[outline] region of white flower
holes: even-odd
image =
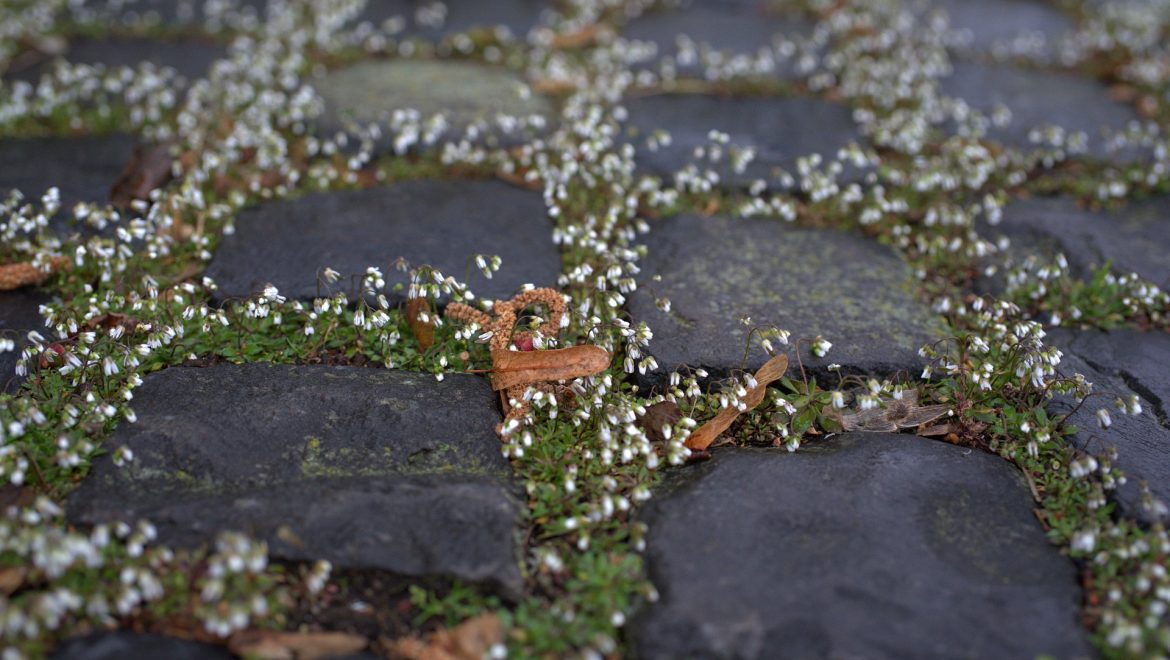
[[[1070,546],[1073,550],[1087,553],[1092,552],[1095,547],[1095,533],[1092,531],[1078,531],[1071,537]]]
[[[1099,426],[1103,429],[1107,429],[1111,426],[1112,422],[1110,414],[1106,408],[1098,409],[1096,414]]]
[[[121,446],[115,450],[112,459],[116,466],[123,467],[134,459],[133,451],[127,446]]]
[[[264,287],[262,294],[263,299],[269,302],[276,303],[281,303],[285,302],[286,298],[280,295],[278,288],[271,284],[269,284]]]
[[[826,340],[819,335],[814,341],[812,345],[812,351],[815,356],[820,357],[824,357],[832,346],[832,343]]]

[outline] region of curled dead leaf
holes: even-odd
[[[573,32],[565,33],[560,33],[553,37],[551,44],[553,48],[560,49],[569,49],[586,47],[596,42],[604,32],[603,26],[596,23],[592,23]]]
[[[920,428],[916,431],[917,435],[925,437],[943,437],[955,435],[959,428],[956,424],[944,423],[935,425],[927,426]]]
[[[27,286],[38,285],[45,281],[55,272],[70,265],[68,259],[61,257],[55,257],[50,261],[48,271],[43,270],[28,262],[24,262],[0,265],[0,291],[14,290]]]
[[[32,505],[36,499],[36,491],[29,487],[23,486],[7,485],[0,488],[0,511],[4,511],[10,507],[26,507]]]
[[[131,316],[118,313],[108,313],[91,320],[85,324],[89,330],[95,330],[100,329],[109,331],[119,327],[128,332],[134,332],[140,324],[139,320]]]
[[[239,656],[264,660],[310,660],[321,658],[337,657],[360,652],[368,646],[368,640],[364,636],[338,632],[308,632],[304,633],[261,630],[245,630],[234,635],[229,639],[228,646],[230,651]]]
[[[1112,100],[1123,103],[1128,103],[1133,101],[1138,95],[1138,89],[1132,85],[1124,84],[1114,84],[1108,88],[1107,93]]]
[[[518,187],[530,190],[542,190],[544,186],[543,182],[539,178],[530,180],[523,175],[512,172],[508,172],[501,169],[496,171],[496,176],[503,181]]]
[[[382,643],[382,647],[390,656],[410,660],[480,660],[488,654],[492,646],[501,643],[504,635],[503,626],[496,615],[488,613],[467,620],[452,629],[438,630],[427,635],[425,640],[413,636],[391,641],[385,639]]]
[[[665,442],[666,438],[663,432],[664,427],[672,427],[684,416],[678,405],[670,401],[662,401],[646,408],[646,413],[636,422],[653,442]]]
[[[690,434],[685,444],[690,450],[704,450],[739,417],[742,411],[732,404],[719,411],[716,416]],[[766,362],[755,374],[756,386],[748,390],[740,401],[746,405],[745,412],[753,409],[762,402],[768,385],[782,377],[787,370],[788,360],[785,355],[777,355]]]
[[[1157,97],[1149,94],[1144,94],[1136,101],[1136,107],[1139,114],[1146,119],[1155,119],[1159,112],[1159,102]]]
[[[0,596],[9,596],[22,586],[28,571],[24,566],[11,566],[9,567],[0,567]]]
[[[137,145],[129,161],[117,178],[110,191],[110,201],[114,206],[127,207],[135,200],[149,200],[150,193],[168,182],[172,176],[172,165],[174,160],[169,142],[150,145]]]
[[[431,313],[429,302],[424,298],[412,298],[407,301],[406,312],[409,326],[420,348],[424,352],[434,344],[434,326],[429,321],[422,318],[424,313],[429,317]]]
[[[844,431],[880,432],[896,432],[900,429],[914,428],[930,423],[951,412],[951,405],[935,405],[919,406],[917,398],[917,391],[911,389],[904,392],[901,399],[882,398],[880,407],[852,412],[839,413],[830,411],[840,422]]]
[[[491,354],[493,366],[491,379],[493,389],[497,391],[535,383],[557,381],[594,375],[603,371],[609,367],[611,359],[610,353],[601,347],[593,345],[580,345],[561,349],[533,351],[492,350]]]
[[[577,89],[577,85],[572,81],[566,80],[544,79],[539,79],[532,82],[530,86],[535,91],[542,94],[553,96],[565,95],[571,93]]]

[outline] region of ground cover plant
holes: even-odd
[[[942,15],[891,2],[801,2],[753,16],[785,16],[803,27],[746,55],[687,39],[652,47],[635,36],[638,22],[679,11],[671,3],[574,0],[554,4],[523,33],[483,25],[437,29],[460,18],[460,4],[429,3],[398,17],[368,19],[363,2],[212,3],[180,21],[113,3],[0,1],[0,142],[133,136],[150,145],[109,171],[110,198],[75,200],[66,186],[10,192],[0,204],[0,289],[36,293],[37,327],[5,327],[2,343],[17,378],[0,402],[0,628],[4,657],[43,657],[68,639],[118,628],[222,645],[240,655],[316,657],[364,651],[391,657],[617,657],[633,652],[633,623],[662,599],[646,554],[651,530],[639,514],[649,500],[673,493],[662,482],[699,471],[733,448],[813,452],[844,432],[907,432],[906,441],[942,443],[999,456],[1023,476],[1047,541],[1074,561],[1083,595],[1080,622],[1104,657],[1156,657],[1170,652],[1170,542],[1159,484],[1128,476],[1113,438],[1124,420],[1164,414],[1164,402],[1127,374],[1103,381],[1050,337],[1089,329],[1165,334],[1170,300],[1147,263],[1127,252],[1089,264],[1065,244],[1037,250],[1005,220],[1021,200],[1058,197],[1104,217],[1170,194],[1170,12],[1161,5],[1060,4],[1074,28],[1045,47],[1023,38],[979,59],[1097,82],[1137,116],[1097,151],[1098,136],[1038,127],[1020,144],[999,133],[1011,113],[945,92],[945,82],[964,57]],[[255,363],[408,371],[443,384],[472,373],[498,396],[499,425],[492,428],[515,485],[518,593],[446,575],[417,579],[269,553],[304,540],[282,527],[276,538],[224,530],[203,546],[166,543],[151,520],[86,525],[70,518],[66,503],[103,459],[132,472],[142,460],[118,432],[138,423],[138,389],[164,370]],[[731,364],[660,364],[668,320],[685,329],[703,324],[649,265],[677,220],[761,224],[779,237],[812,236],[827,252],[843,235],[881,249],[911,274],[897,294],[930,314],[929,337],[913,347],[913,369],[865,370],[845,359],[855,338],[796,317],[791,328],[741,311],[738,289],[697,296],[721,322],[716,344],[737,357]],[[412,257],[413,244],[365,264],[311,263],[288,286],[261,282],[242,296],[208,274],[216,255],[244,231],[246,210],[435,180],[507,185],[540,198],[558,272],[499,296],[482,295],[523,265],[483,249],[443,267]],[[370,120],[334,112],[321,82],[350,65],[459,61],[515,77],[517,98],[542,105],[531,116],[424,114],[405,102]],[[694,135],[641,129],[638,100],[662,96],[718,100],[801,99],[843,108],[856,135],[839,148],[781,163],[772,147],[735,143],[752,134],[703,125]],[[218,49],[212,65],[195,76],[147,63],[129,67],[52,60],[61,43],[83,38],[176,40],[182,36]],[[812,254],[768,257],[797,283],[798,301],[818,299],[832,274],[801,270]],[[861,290],[827,301],[831,311],[877,299]],[[657,172],[643,157],[671,153],[670,172]],[[305,465],[305,477],[337,478],[328,465]],[[1123,505],[1122,488],[1138,488],[1139,506]],[[760,277],[746,286],[764,296],[773,283]],[[736,263],[708,278],[734,281]],[[643,298],[662,316],[636,313]]]

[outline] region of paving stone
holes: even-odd
[[[1032,513],[1033,501],[1021,476],[996,456],[906,435],[851,433],[808,445],[795,454],[753,449],[716,449],[712,461],[678,472],[641,515],[648,524],[648,570],[662,597],[632,622],[632,645],[641,658],[707,657],[732,658],[813,657],[1086,657],[1093,654],[1080,623],[1081,596],[1074,565],[1049,543]]]
[[[60,189],[62,209],[59,215],[69,216],[71,208],[78,202],[108,203],[111,187],[132,155],[136,144],[136,138],[125,134],[68,137],[6,138],[0,141],[0,196],[5,197],[14,189],[20,189],[27,200],[36,201],[51,187],[56,186]]]
[[[1119,450],[1116,464],[1127,475],[1129,482],[1116,493],[1116,499],[1126,515],[1150,522],[1159,518],[1170,523],[1170,515],[1159,515],[1143,509],[1138,484],[1144,479],[1155,497],[1170,507],[1170,377],[1170,334],[1123,329],[1106,332],[1057,329],[1051,332],[1047,341],[1067,352],[1060,368],[1067,375],[1082,373],[1102,395],[1092,397],[1080,408],[1071,397],[1059,397],[1050,408],[1062,414],[1075,410],[1069,421],[1079,429],[1072,442],[1095,455],[1113,445]],[[1143,413],[1135,416],[1121,414],[1113,405],[1117,396],[1125,399],[1136,393],[1142,400]],[[1112,426],[1107,431],[1099,428],[1095,412],[1102,407],[1111,412]]]
[[[149,377],[134,398],[138,423],[120,425],[109,446],[128,446],[136,455],[129,467],[117,468],[109,455],[98,460],[86,481],[68,501],[67,511],[72,521],[88,524],[145,517],[155,523],[164,542],[187,546],[211,541],[219,530],[240,530],[267,540],[273,557],[295,560],[329,559],[342,568],[383,570],[410,577],[439,576],[486,584],[512,597],[522,589],[515,546],[517,503],[494,428],[501,420],[487,380],[464,374],[449,375],[441,384],[426,374],[346,367],[245,364],[205,368],[172,368]]]
[[[797,77],[793,59],[795,52],[780,54],[775,51],[776,46],[812,32],[813,24],[792,13],[785,13],[762,2],[688,2],[676,10],[651,11],[629,22],[622,31],[622,36],[628,39],[655,44],[657,50],[651,61],[638,63],[643,65],[653,63],[664,57],[669,57],[679,76],[705,76],[699,60],[691,60],[684,45],[689,44],[699,53],[707,49],[724,53],[716,62],[726,67],[732,57],[745,56],[755,59],[758,55],[775,60],[776,74],[789,80]]]
[[[935,0],[931,6],[944,10],[948,17],[950,29],[956,33],[957,40],[965,49],[988,52],[1005,48],[1012,53],[1011,44],[1041,40],[1048,45],[1076,28],[1071,17],[1052,4],[1035,0]]]
[[[60,59],[73,64],[102,65],[108,69],[120,67],[137,68],[140,64],[149,62],[157,68],[169,67],[189,81],[207,75],[214,61],[225,56],[227,50],[206,39],[194,38],[170,39],[166,40],[131,37],[106,37],[100,38],[80,37],[71,42]],[[5,77],[12,80],[21,80],[35,84],[42,76],[53,72],[55,58],[44,58]]]
[[[50,296],[36,289],[26,288],[13,291],[0,292],[0,336],[16,340],[16,350],[0,354],[0,392],[12,393],[16,391],[23,379],[15,375],[15,366],[21,352],[28,343],[27,332],[34,330],[40,331],[44,336],[49,336],[49,331],[44,328],[44,322],[39,313],[39,306],[50,301]]]
[[[1164,421],[1168,416],[1167,404],[1170,404],[1170,334],[1163,332],[1144,332],[1132,329],[1120,329],[1107,332],[1083,332],[1069,344],[1071,350],[1087,359],[1100,364],[1107,365],[1123,378],[1131,388],[1155,406],[1156,415]],[[1170,459],[1170,445],[1167,445],[1167,458]]]
[[[1012,122],[1004,128],[990,128],[988,137],[1011,147],[1030,149],[1034,147],[1027,136],[1033,129],[1051,125],[1059,126],[1070,132],[1084,132],[1089,138],[1089,154],[1099,157],[1111,156],[1104,146],[1103,131],[1122,131],[1130,121],[1141,121],[1131,106],[1111,100],[1105,87],[1091,80],[1068,73],[1026,70],[1005,64],[990,64],[967,61],[953,62],[953,74],[940,80],[942,94],[965,101],[969,107],[989,116],[999,104],[1012,111]],[[1113,158],[1133,157],[1123,150]]]
[[[1126,274],[1133,272],[1164,288],[1170,286],[1170,261],[1165,257],[1170,250],[1170,199],[1159,197],[1131,203],[1116,210],[1092,210],[1080,207],[1075,200],[1067,198],[1036,198],[1013,201],[1004,208],[1001,224],[993,229],[1007,235],[1014,242],[1008,256],[1017,261],[1031,254],[1052,258],[1058,252],[1065,255],[1074,274],[1080,277],[1088,277],[1096,269],[1111,261],[1113,272]]]
[[[535,114],[549,119],[553,114],[553,106],[547,98],[531,92],[522,79],[502,68],[469,61],[402,60],[367,60],[328,73],[314,83],[325,102],[325,110],[319,121],[319,132],[330,136],[356,122],[360,126],[376,121],[386,122],[397,109],[416,109],[424,119],[442,112],[450,126],[446,138],[459,138],[468,124],[485,119],[494,133],[500,132],[495,120],[500,114],[523,119]]]
[[[165,658],[169,660],[229,660],[235,657],[226,648],[157,634],[116,631],[99,633],[68,641],[60,646],[50,657],[54,660],[121,660],[129,658]]]
[[[389,20],[401,21],[401,35],[432,39],[476,28],[506,29],[505,34],[522,40],[539,23],[543,13],[553,8],[554,4],[546,0],[494,0],[487,2],[480,0],[445,0],[446,14],[443,20],[436,24],[426,10],[436,4],[425,0],[380,0],[368,4],[359,16],[358,21],[366,21],[377,27],[383,27]]]
[[[217,0],[213,2],[206,0],[132,0],[106,3],[74,3],[70,8],[71,15],[78,21],[101,25],[119,24],[137,27],[164,25],[170,27],[189,28],[193,27],[219,29],[224,27],[241,28],[258,25],[264,18],[268,0]],[[296,6],[296,1],[288,4]]]
[[[701,171],[711,169],[719,174],[723,182],[737,186],[747,186],[757,179],[770,179],[779,167],[796,177],[796,159],[817,152],[827,160],[835,158],[838,150],[852,141],[861,141],[848,108],[838,104],[811,98],[749,97],[737,98],[690,95],[659,95],[632,99],[626,102],[629,118],[626,132],[637,149],[636,162],[641,170],[668,179],[688,163],[695,163]],[[706,159],[696,160],[693,155],[696,148],[709,146],[709,133],[714,129],[728,134],[730,145],[755,148],[757,154],[742,173],[735,174],[726,152],[720,162],[713,163]],[[670,145],[651,150],[646,140],[662,129],[670,134]]]
[[[916,351],[942,334],[938,320],[913,297],[911,271],[890,249],[857,235],[826,230],[798,229],[777,220],[741,219],[684,215],[657,223],[651,232],[650,251],[641,263],[644,284],[628,298],[632,319],[649,323],[655,335],[649,349],[661,367],[643,383],[658,384],[677,366],[703,367],[716,376],[741,367],[748,330],[739,320],[750,316],[755,326],[775,325],[793,332],[791,340],[822,335],[834,345],[825,358],[813,358],[804,345],[801,354],[805,367],[822,376],[828,363],[840,363],[846,373],[890,374],[904,369],[916,377],[923,364]],[[755,370],[767,357],[754,345],[746,367]],[[670,313],[659,311],[654,298],[664,296],[672,302]]]
[[[234,235],[225,237],[206,274],[218,282],[220,297],[245,297],[272,282],[287,296],[308,300],[318,296],[317,274],[328,266],[345,276],[336,286],[348,285],[350,274],[363,275],[368,266],[381,266],[389,284],[409,282],[407,276],[390,266],[400,256],[416,265],[429,264],[450,275],[464,280],[470,265],[472,291],[481,298],[510,298],[524,282],[539,286],[555,284],[560,270],[559,252],[550,240],[545,206],[539,194],[494,181],[414,181],[356,191],[311,194],[295,199],[265,204],[240,212]],[[501,255],[504,264],[491,280],[484,279],[472,262],[475,254]],[[404,292],[389,295],[393,302],[404,300]]]
[[[102,64],[108,67],[137,67],[140,63],[149,62],[159,67],[169,67],[188,79],[192,79],[207,76],[213,63],[226,55],[226,50],[221,46],[205,39],[189,38],[166,40],[138,38],[101,39],[81,39],[72,43],[66,55],[67,60],[77,63]]]

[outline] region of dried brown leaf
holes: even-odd
[[[22,566],[12,566],[10,567],[0,567],[0,596],[9,596],[23,585],[28,570]]]
[[[13,290],[32,285],[39,285],[51,276],[56,271],[69,266],[69,260],[63,257],[53,257],[49,264],[49,268],[47,272],[35,266],[30,262],[23,262],[0,265],[0,291]]]
[[[429,316],[431,312],[429,302],[424,298],[410,298],[407,303],[406,310],[409,326],[420,348],[424,352],[434,344],[434,326],[428,321],[422,320],[421,316],[424,311]]]
[[[435,631],[427,635],[425,641],[414,636],[392,641],[383,641],[382,646],[390,656],[412,660],[480,660],[487,655],[492,646],[503,641],[504,634],[503,627],[496,615],[488,613],[465,621],[454,628]]]
[[[308,660],[341,656],[360,652],[367,647],[368,641],[365,636],[339,632],[308,632],[304,633],[261,630],[246,630],[232,636],[228,643],[229,650],[236,655],[264,660]]]
[[[117,313],[107,313],[86,323],[86,327],[90,330],[100,329],[109,331],[119,327],[128,332],[133,332],[137,329],[141,322],[136,318],[128,315]]]
[[[0,488],[0,512],[12,506],[21,507],[27,507],[34,503],[36,499],[36,491],[29,487],[25,486],[21,486],[7,485]]]
[[[1108,88],[1107,93],[1112,100],[1123,103],[1128,103],[1133,101],[1138,95],[1138,89],[1132,85],[1124,84],[1114,84]]]
[[[168,182],[172,175],[172,164],[174,159],[171,154],[169,142],[151,145],[140,145],[136,147],[129,161],[117,178],[110,191],[110,202],[116,206],[125,207],[135,200],[148,200],[151,192]]]
[[[498,178],[512,185],[529,190],[543,190],[544,184],[539,178],[530,180],[523,175],[513,172],[507,172],[503,170],[497,170],[496,175]]]
[[[895,432],[901,429],[915,428],[933,421],[948,414],[952,410],[950,405],[936,405],[918,406],[917,391],[908,390],[903,393],[902,399],[882,399],[882,407],[845,413],[834,413],[841,423],[843,431],[882,432]]]
[[[898,431],[898,425],[888,417],[886,410],[881,408],[868,409],[850,413],[839,414],[842,430],[849,432],[855,431],[868,432],[894,432]]]
[[[933,421],[948,414],[951,410],[951,406],[947,405],[931,405],[925,406],[914,407],[907,411],[903,417],[895,420],[900,428],[913,428]]]
[[[1152,95],[1146,94],[1140,97],[1136,103],[1136,108],[1139,114],[1145,119],[1155,119],[1159,111],[1159,103],[1158,98]]]
[[[570,80],[537,79],[530,84],[531,88],[535,91],[542,94],[555,96],[568,94],[576,90],[576,84]]]
[[[561,349],[532,351],[493,350],[491,354],[493,366],[492,373],[492,388],[497,391],[535,383],[565,380],[597,374],[608,368],[611,360],[610,353],[601,347],[593,345],[581,345]]]
[[[955,433],[959,429],[956,425],[949,423],[934,425],[917,430],[917,434],[924,437],[937,437],[950,435]]]
[[[662,429],[666,426],[672,427],[684,416],[678,405],[670,401],[663,401],[647,407],[646,412],[637,422],[651,440],[657,442],[665,442],[666,439]]]
[[[690,450],[704,450],[739,417],[741,411],[732,405],[719,411],[716,416],[694,431],[688,438],[685,444]],[[784,355],[777,355],[764,364],[755,374],[756,386],[748,390],[741,400],[746,406],[746,410],[754,409],[763,400],[768,385],[783,376],[788,366],[788,358]]]
[[[558,49],[569,49],[585,47],[590,45],[597,41],[599,37],[603,34],[603,26],[593,23],[573,32],[567,33],[561,33],[554,36],[551,42],[552,47]]]

